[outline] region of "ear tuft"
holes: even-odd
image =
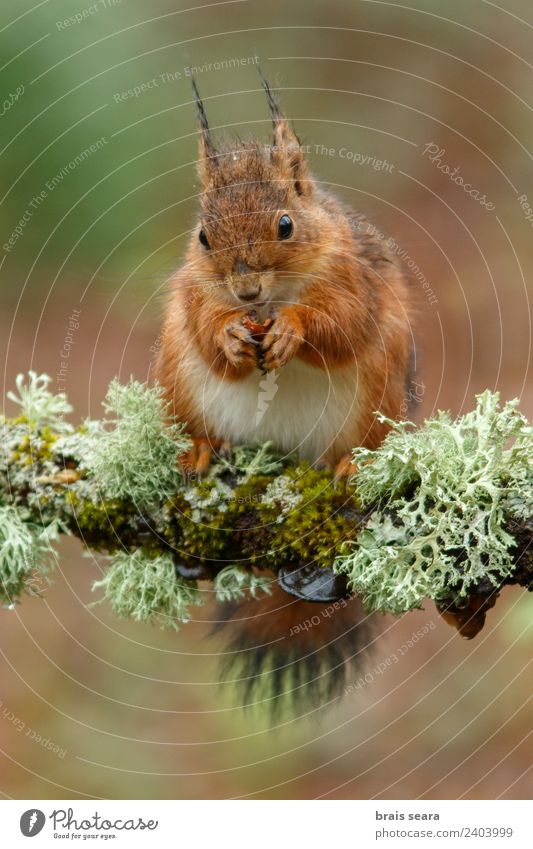
[[[198,171],[202,181],[206,182],[209,176],[211,169],[218,166],[217,153],[212,138],[203,103],[200,97],[196,83],[193,77],[192,82],[192,88],[197,109],[201,135],[200,135]]]
[[[259,75],[266,94],[272,122],[275,130],[277,122],[283,118],[278,102],[273,95],[267,80],[259,68]]]
[[[312,185],[304,155],[299,139],[282,113],[278,103],[272,92],[268,82],[259,69],[260,78],[267,97],[274,132],[273,139],[272,162],[281,170],[286,172],[287,179],[293,179],[296,193],[300,196],[311,192]]]

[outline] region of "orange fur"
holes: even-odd
[[[317,224],[306,219],[297,232],[298,244],[276,243],[268,230],[257,243],[247,238],[244,247],[238,244],[241,229],[236,220],[242,213],[230,214],[223,203],[216,224],[212,224],[210,239],[214,245],[219,228],[227,241],[231,232],[237,245],[230,245],[215,256],[206,255],[195,232],[183,268],[177,273],[167,313],[157,371],[175,416],[189,425],[192,435],[216,438],[202,412],[201,387],[197,386],[186,357],[189,348],[195,348],[220,381],[240,381],[257,368],[257,347],[241,321],[253,305],[239,303],[233,291],[236,277],[227,270],[234,265],[227,256],[244,256],[248,264],[264,269],[262,294],[276,319],[261,345],[267,352],[263,364],[267,370],[282,368],[294,357],[328,373],[350,365],[357,370],[359,401],[356,414],[346,425],[345,439],[332,446],[327,458],[334,465],[345,452],[344,444],[376,447],[385,435],[386,427],[376,421],[374,414],[377,410],[394,419],[400,417],[406,394],[406,377],[411,346],[408,288],[399,267],[376,237],[372,237],[372,255],[365,244],[361,245],[349,223],[349,213],[334,199],[321,197],[316,187],[312,195],[322,240],[314,241]],[[297,195],[289,208],[297,223]],[[255,220],[251,229],[256,239],[258,224]],[[279,282],[285,287],[279,298]],[[280,248],[289,248],[285,257]],[[306,215],[311,201],[306,199]]]

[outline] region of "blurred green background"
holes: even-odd
[[[67,391],[79,414],[98,416],[106,385],[113,376],[150,378],[167,280],[179,263],[196,216],[196,130],[189,71],[194,67],[212,126],[228,132],[270,138],[269,120],[257,73],[258,64],[272,82],[304,143],[315,175],[394,238],[415,274],[421,388],[418,418],[445,407],[457,414],[471,407],[475,392],[497,387],[504,398],[520,396],[523,412],[533,415],[529,361],[533,232],[526,204],[532,204],[533,11],[528,0],[510,0],[502,8],[487,0],[415,0],[411,6],[377,0],[332,0],[318,3],[245,0],[208,4],[106,0],[87,2],[3,0],[0,16],[1,77],[0,330],[4,391],[29,367],[57,376],[69,315],[81,311],[67,374]],[[0,790],[5,797],[275,798],[528,798],[531,794],[531,597],[506,589],[478,639],[467,644],[440,621],[432,605],[401,620],[383,619],[386,634],[375,650],[375,666],[396,651],[412,633],[434,622],[435,626],[387,672],[331,710],[308,717],[287,717],[273,730],[259,712],[235,709],[230,688],[217,685],[217,644],[208,639],[208,609],[176,635],[115,620],[104,607],[87,608],[102,564],[84,556],[77,541],[65,540],[54,586],[12,611],[0,611],[0,747],[3,753]],[[478,195],[467,194],[438,163],[463,176]],[[432,143],[440,153],[434,162],[425,150]]]

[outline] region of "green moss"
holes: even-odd
[[[179,543],[180,553],[184,560],[189,555],[197,561],[241,562],[264,569],[275,569],[288,562],[314,561],[322,566],[331,566],[335,549],[355,531],[354,517],[345,515],[345,507],[352,502],[342,486],[334,482],[330,472],[316,470],[305,464],[285,469],[282,482],[273,487],[273,477],[266,475],[247,476],[232,488],[223,489],[217,479],[206,480],[174,499],[172,508],[180,531],[174,533],[174,540]]]
[[[135,538],[135,531],[131,525],[131,520],[135,513],[133,506],[128,502],[109,499],[103,499],[97,502],[80,499],[74,490],[69,490],[65,495],[65,499],[69,506],[72,519],[71,528],[88,545],[96,550],[113,550],[123,545],[131,544]]]
[[[47,425],[39,427],[29,423],[27,433],[21,440],[12,458],[29,465],[40,467],[53,459],[54,446],[59,436]]]
[[[286,486],[289,492],[288,508],[283,512],[278,501],[272,504],[270,498],[259,508],[259,516],[271,523],[272,531],[271,549],[279,567],[288,559],[294,562],[315,562],[318,566],[330,567],[336,550],[342,541],[354,533],[353,517],[345,515],[345,506],[352,503],[342,485],[335,483],[330,472],[326,470],[317,470],[303,464],[285,470]],[[290,495],[297,497],[291,505]]]

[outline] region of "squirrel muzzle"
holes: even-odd
[[[251,302],[259,299],[262,291],[262,274],[252,270],[248,264],[241,260],[237,260],[234,266],[233,272],[229,280],[231,289],[238,300],[244,302]]]

